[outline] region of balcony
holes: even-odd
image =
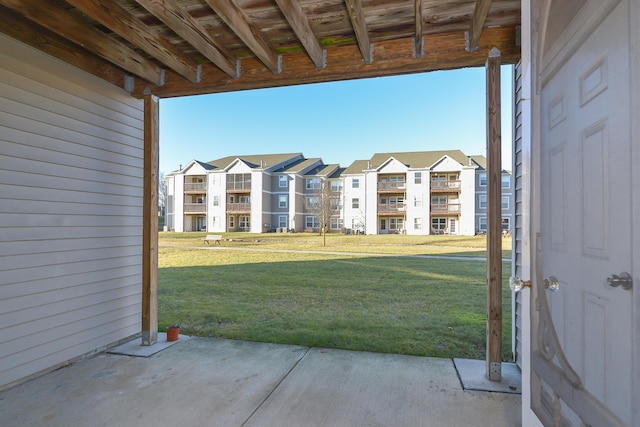
[[[185,214],[202,213],[206,213],[206,203],[185,203],[184,205],[184,209],[183,209]]]
[[[184,186],[184,192],[187,193],[206,193],[206,183],[203,182],[199,183],[186,183],[185,181]]]
[[[251,203],[228,203],[227,206],[227,213],[250,213],[251,211]]]
[[[247,193],[251,191],[251,181],[242,181],[240,182],[227,182],[226,188],[227,192]]]
[[[431,180],[431,192],[459,192],[461,188],[461,181],[457,180]]]
[[[458,204],[431,204],[431,215],[460,215],[461,206],[458,202]]]
[[[387,215],[391,216],[400,214],[404,215],[406,208],[406,204],[378,204],[377,209],[377,214],[383,216]]]
[[[395,193],[404,192],[406,189],[406,182],[377,182],[377,189],[379,193]]]

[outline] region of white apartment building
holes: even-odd
[[[329,231],[370,234],[410,234],[417,235],[440,234],[471,235],[486,231],[486,162],[483,156],[468,156],[459,150],[375,154],[368,160],[355,160],[347,169],[335,164],[325,165],[320,158],[306,159],[301,153],[231,156],[205,163],[194,160],[182,169],[167,175],[167,214],[165,224],[169,230],[178,232],[197,231],[221,232],[242,231],[257,233],[276,231],[318,231],[319,221],[306,207],[305,200],[312,196],[322,181],[327,181],[337,201],[337,209],[329,224]],[[511,209],[513,205],[510,173],[503,171],[503,230],[511,230]]]

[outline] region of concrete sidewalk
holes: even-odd
[[[40,426],[129,426],[133,427],[170,426],[432,426],[517,426],[521,424],[520,395],[463,390],[452,360],[304,347],[206,338],[185,339],[150,357],[136,357],[105,353],[50,373],[0,393],[0,425],[7,427]]]

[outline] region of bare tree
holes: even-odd
[[[314,184],[314,190],[312,195],[305,198],[305,209],[317,219],[319,223],[320,233],[323,237],[323,246],[326,246],[326,233],[332,217],[338,216],[340,209],[340,195],[336,192],[332,192],[330,183],[327,179],[321,178]]]
[[[158,203],[160,211],[163,217],[166,216],[167,200],[168,202],[167,193],[168,193],[167,189],[167,185],[166,178],[164,172],[160,172],[159,176],[158,195]]]

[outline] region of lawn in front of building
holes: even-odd
[[[474,260],[430,259],[391,255],[410,255],[449,254],[475,256],[483,256],[482,238],[458,239],[454,236],[422,236],[422,240],[412,239],[419,236],[328,236],[333,246],[322,247],[318,236],[311,234],[285,234],[225,236],[222,249],[203,250],[202,233],[161,233],[159,256],[159,325],[161,329],[170,324],[181,323],[184,334],[256,341],[437,357],[457,357],[481,359],[485,358],[486,280],[486,263]],[[510,262],[503,263],[503,360],[511,360],[511,295],[505,279],[510,275]]]

